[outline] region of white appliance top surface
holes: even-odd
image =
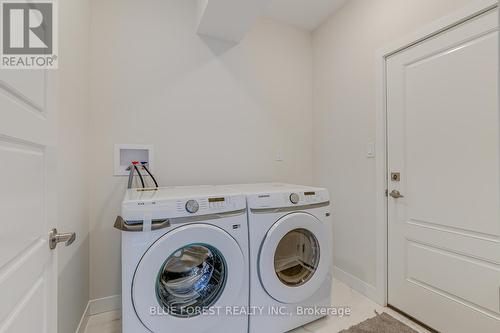
[[[197,197],[229,196],[234,195],[244,195],[264,193],[300,192],[309,191],[316,191],[323,190],[322,188],[282,183],[256,183],[252,184],[211,185],[189,186],[178,186],[164,187],[154,190],[128,189],[123,202],[131,201],[166,200],[173,200]]]
[[[292,184],[280,183],[256,183],[254,184],[240,184],[226,185],[222,185],[219,187],[227,188],[246,195],[264,193],[278,193],[297,192],[316,191],[325,190],[322,188]]]
[[[190,198],[195,197],[204,197],[240,195],[235,189],[212,185],[203,185],[201,186],[179,186],[163,187],[156,190],[129,189],[126,192],[124,202],[131,201],[143,201],[154,200],[158,201],[165,200],[173,200]]]

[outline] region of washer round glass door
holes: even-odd
[[[283,303],[297,303],[313,295],[324,281],[330,269],[332,261],[330,229],[325,227],[323,223],[315,217],[306,213],[293,213],[283,217],[274,224],[267,233],[262,245],[259,257],[259,274],[264,288],[270,296]]]
[[[169,313],[174,316],[186,318],[199,315],[199,310],[205,308],[212,306],[223,292],[225,283],[227,276],[227,269],[224,257],[216,248],[206,244],[192,244],[180,248],[167,259],[160,269],[156,283],[156,292],[158,301],[164,312]]]
[[[132,297],[135,310],[142,323],[151,331],[156,332],[164,330],[166,326],[180,330],[199,325],[208,328],[225,319],[220,316],[207,315],[206,310],[213,306],[230,306],[234,304],[241,290],[243,282],[248,271],[245,266],[243,254],[237,242],[225,231],[214,226],[201,224],[193,224],[180,227],[166,234],[155,242],[144,255],[139,264],[133,279],[132,290]]]

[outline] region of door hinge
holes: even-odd
[[[385,196],[388,197],[388,189],[386,189],[385,192]]]

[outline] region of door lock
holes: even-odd
[[[53,228],[55,229],[50,230],[49,233],[49,246],[51,250],[55,249],[56,248],[58,243],[60,243],[64,242],[66,246],[70,245],[75,241],[76,237],[76,233],[58,233],[57,229]]]
[[[391,180],[395,182],[397,182],[401,181],[401,174],[398,172],[395,172],[391,173]]]

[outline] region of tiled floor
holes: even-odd
[[[352,312],[351,316],[342,318],[330,317],[322,319],[304,326],[291,332],[292,333],[334,333],[350,327],[367,319],[375,316],[375,310],[379,313],[386,312],[421,333],[431,333],[421,327],[390,309],[382,307],[340,282],[335,280],[333,290],[333,300],[334,306],[347,306],[351,308]],[[96,315],[90,317],[86,328],[85,333],[121,333],[121,311],[112,311]]]

